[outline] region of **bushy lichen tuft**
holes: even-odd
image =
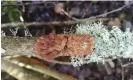
[[[129,32],[131,31],[127,28],[128,29],[124,32],[119,29],[119,27],[115,26],[114,25],[112,29],[110,32],[107,28],[106,30],[107,26],[103,25],[102,22],[98,22],[100,23],[86,23],[77,25],[76,32],[76,34],[88,34],[92,36],[93,36],[94,40],[94,50],[91,55],[77,56],[75,56],[71,57],[71,62],[72,62],[74,66],[80,66],[84,64],[86,64],[92,62],[101,62],[105,60],[106,58],[117,57],[129,58],[133,58],[133,32]]]

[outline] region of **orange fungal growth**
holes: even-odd
[[[37,55],[43,58],[44,59],[50,61],[48,60],[52,60],[57,57],[62,56],[71,56],[84,55],[91,54],[91,53],[93,50],[94,45],[93,40],[93,38],[92,37],[88,35],[78,34],[52,34],[52,33],[48,35],[44,35],[37,38],[35,45],[35,49],[36,55]]]

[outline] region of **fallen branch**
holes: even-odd
[[[45,79],[44,74],[39,73],[29,69],[27,69],[23,67],[17,66],[19,65],[14,64],[9,61],[2,59],[1,60],[2,64],[1,62],[1,69],[6,72],[10,75],[14,77],[19,80],[46,80],[44,79],[50,80],[46,78]]]
[[[12,58],[6,59],[8,58],[3,58],[3,59],[15,64],[28,69],[38,72],[42,74],[46,74],[45,75],[53,77],[59,80],[77,80],[77,79],[69,75],[58,72],[55,70],[50,68],[43,63],[40,62],[40,61],[33,59],[25,57],[17,57],[19,58],[15,57],[17,58]]]
[[[79,23],[90,22],[101,21],[105,21],[110,19],[108,18],[97,18],[89,19],[91,18],[88,18],[84,19],[79,19],[75,21],[71,20],[65,21],[60,21],[46,22],[28,22],[26,23],[25,21],[25,26],[28,26],[26,27],[31,26],[36,26],[49,25],[70,25]],[[1,24],[1,28],[7,27],[11,26],[9,27],[17,27],[24,26],[23,22],[14,22],[10,23],[7,23]]]

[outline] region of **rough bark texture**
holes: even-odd
[[[35,37],[1,37],[1,46],[6,52],[7,53],[2,53],[2,55],[30,55],[34,56],[35,54],[34,49]]]

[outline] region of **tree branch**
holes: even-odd
[[[0,54],[3,56],[7,55],[11,56],[22,55],[30,56],[34,56],[39,57],[35,55],[34,49],[35,37],[1,37],[1,47],[7,52]],[[68,65],[72,65],[72,63],[70,62],[63,62],[54,60],[50,61],[53,63],[62,64]]]
[[[1,47],[7,52],[0,54],[3,56],[7,55],[12,56],[20,55],[18,56],[22,55],[31,56],[39,57],[35,55],[34,49],[35,37],[1,37]],[[66,62],[54,60],[49,61],[52,63],[62,64],[67,65],[72,65],[72,63],[70,62]],[[107,60],[103,60],[106,61],[110,61],[110,59],[105,59]]]
[[[2,61],[1,66],[2,66],[1,69],[9,74],[19,80],[46,80],[44,79],[50,80],[46,77],[44,77],[44,74],[39,73],[29,69],[27,69],[23,67],[17,66],[19,65],[14,64],[9,61],[2,59],[1,58],[1,63]]]
[[[40,61],[33,59],[32,59],[25,57],[20,57],[16,58],[12,58],[6,59],[8,58],[3,58],[3,59],[15,64],[16,64],[25,68],[38,72],[42,74],[44,74],[55,78],[61,80],[77,80],[77,79],[69,75],[58,72],[57,71],[50,68],[43,63],[40,62]],[[24,65],[19,65],[22,64]]]
[[[36,26],[49,25],[70,25],[79,23],[90,22],[101,21],[105,21],[110,19],[108,18],[97,18],[89,19],[91,18],[88,18],[84,19],[78,19],[75,21],[71,20],[65,21],[60,21],[46,22],[28,22],[26,23],[25,21],[25,26],[28,26],[26,27],[31,26]],[[1,28],[6,27],[10,27],[8,26],[13,27],[17,27],[24,26],[23,22],[13,22],[11,23],[7,23],[1,24]]]

